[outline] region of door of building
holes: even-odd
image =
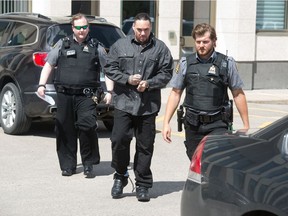
[[[134,19],[134,16],[141,12],[143,12],[147,13],[151,17],[152,25],[152,32],[156,34],[156,30],[155,25],[156,27],[156,21],[155,17],[156,13],[156,1],[138,1],[122,0],[122,29],[124,33],[128,35],[133,33],[132,27]]]
[[[192,37],[192,31],[194,26],[198,24],[203,22],[210,23],[211,5],[210,6],[211,1],[209,0],[205,0],[207,1],[182,1],[182,23],[181,27],[180,48],[180,56],[186,56],[194,52],[194,41]]]

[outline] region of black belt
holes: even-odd
[[[57,92],[71,95],[81,95],[90,96],[90,97],[98,91],[98,88],[69,88],[61,86],[57,86]]]
[[[222,120],[222,113],[221,112],[214,115],[199,115],[199,122],[204,123],[210,123],[220,120]]]

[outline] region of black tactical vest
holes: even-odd
[[[203,63],[199,62],[196,58],[196,54],[191,55],[187,57],[187,69],[184,81],[186,85],[186,96],[183,105],[188,108],[198,111],[203,111],[207,112],[216,111],[220,110],[224,104],[228,99],[227,89],[228,85],[227,78],[228,80],[228,65],[227,56],[217,52],[216,58],[211,62]]]
[[[55,84],[73,88],[74,87],[100,87],[100,65],[98,51],[98,41],[94,39],[89,39],[88,42],[81,45],[74,41],[72,34],[71,36],[64,38],[62,47],[60,50],[57,68],[55,76]]]

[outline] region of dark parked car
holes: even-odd
[[[32,121],[43,121],[52,119],[57,109],[56,93],[52,82],[53,76],[51,76],[46,88],[47,95],[52,97],[52,103],[50,104],[36,96],[37,87],[42,67],[45,63],[45,58],[47,54],[58,40],[73,33],[70,22],[71,17],[63,17],[59,18],[47,17],[39,14],[27,13],[11,13],[0,15],[0,112],[0,123],[5,133],[10,134],[22,134],[28,131]],[[89,16],[90,30],[90,35],[100,41],[108,51],[111,45],[120,38],[125,36],[121,29],[102,18]],[[111,130],[113,126],[113,106],[108,106],[102,103],[97,106],[98,119],[102,120],[107,129]],[[103,72],[101,78],[103,88],[106,89]]]
[[[288,216],[288,115],[265,127],[249,135],[241,133],[207,136],[200,143],[191,161],[188,178],[183,189],[181,203],[181,216],[241,216]]]

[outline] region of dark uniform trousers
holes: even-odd
[[[190,161],[197,147],[200,142],[206,135],[211,134],[223,134],[228,132],[228,127],[227,123],[226,123],[221,120],[219,120],[214,122],[207,124],[200,123],[199,126],[195,126],[185,122],[185,135],[186,141],[185,139],[184,143],[186,147],[186,153]]]
[[[134,156],[134,163],[133,167],[137,186],[144,186],[148,188],[152,188],[153,180],[152,173],[150,167],[154,148],[154,144],[156,131],[155,124],[156,114],[147,115],[143,116],[134,116],[126,112],[115,109],[114,114],[114,123],[111,140],[112,142],[112,167],[119,173],[124,175],[130,162],[130,144],[134,133],[136,140],[136,152]]]
[[[77,165],[77,141],[79,137],[80,153],[83,165],[89,165],[98,164],[100,160],[98,141],[97,132],[96,133],[97,125],[96,104],[92,99],[85,96],[75,95],[69,95],[61,93],[57,93],[58,101],[57,105],[56,122],[56,136],[57,152],[59,160],[61,170],[71,169],[75,169]]]

